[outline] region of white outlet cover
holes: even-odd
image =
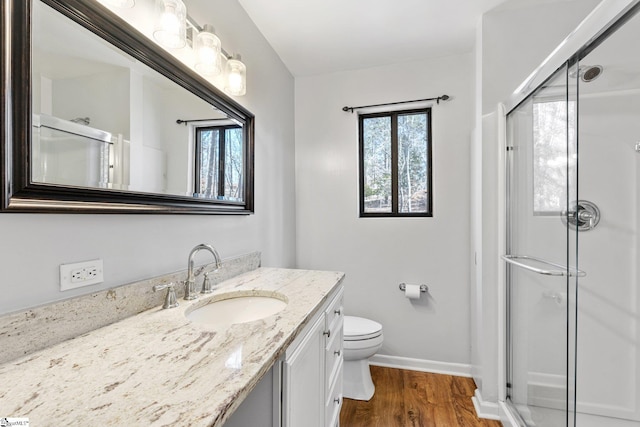
[[[96,259],[87,261],[69,264],[60,264],[60,289],[63,291],[100,283],[104,282],[103,263],[103,259]],[[91,270],[95,269],[96,273],[95,277],[87,278],[86,280],[76,281],[72,281],[72,272],[83,269]]]

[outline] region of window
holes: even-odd
[[[360,217],[403,216],[432,216],[431,108],[372,114],[359,115],[360,178]]]
[[[195,192],[197,197],[210,198],[242,202],[244,191],[243,172],[244,168],[243,139],[242,127],[235,125],[222,126],[196,127],[195,173]]]
[[[535,215],[556,215],[562,212],[566,207],[567,167],[567,138],[572,141],[574,134],[575,102],[559,101],[533,102],[533,207]]]

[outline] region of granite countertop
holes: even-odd
[[[268,371],[343,278],[343,273],[318,271],[261,268],[222,282],[213,294],[194,301],[180,300],[180,307],[165,310],[158,307],[10,362],[0,366],[0,417],[28,417],[32,425],[99,425],[103,426],[146,425],[221,426]],[[220,299],[222,294],[235,291],[264,295],[271,292],[284,296],[288,303],[285,309],[275,315],[249,323],[211,327],[189,322],[184,313],[209,300]]]

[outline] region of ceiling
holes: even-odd
[[[507,0],[301,0],[239,0],[242,6],[294,76],[304,76],[365,68],[420,59],[439,57],[470,52],[473,48],[476,25],[481,15]]]

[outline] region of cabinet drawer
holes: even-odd
[[[338,373],[328,395],[325,411],[325,425],[332,427],[337,426],[343,401],[343,391],[342,361],[338,368]]]
[[[332,324],[325,332],[325,336],[326,338],[325,343],[325,347],[327,351],[332,347],[336,345],[336,341],[344,341],[343,327],[344,323],[341,317],[332,323]]]
[[[335,333],[325,351],[325,372],[326,390],[330,390],[331,386],[335,380],[338,368],[341,369],[343,358],[343,331],[342,324],[340,324],[338,329],[334,329]]]
[[[326,330],[331,330],[337,323],[342,321],[344,316],[343,309],[343,294],[344,292],[342,288],[335,297],[330,303],[325,312],[325,324]]]

